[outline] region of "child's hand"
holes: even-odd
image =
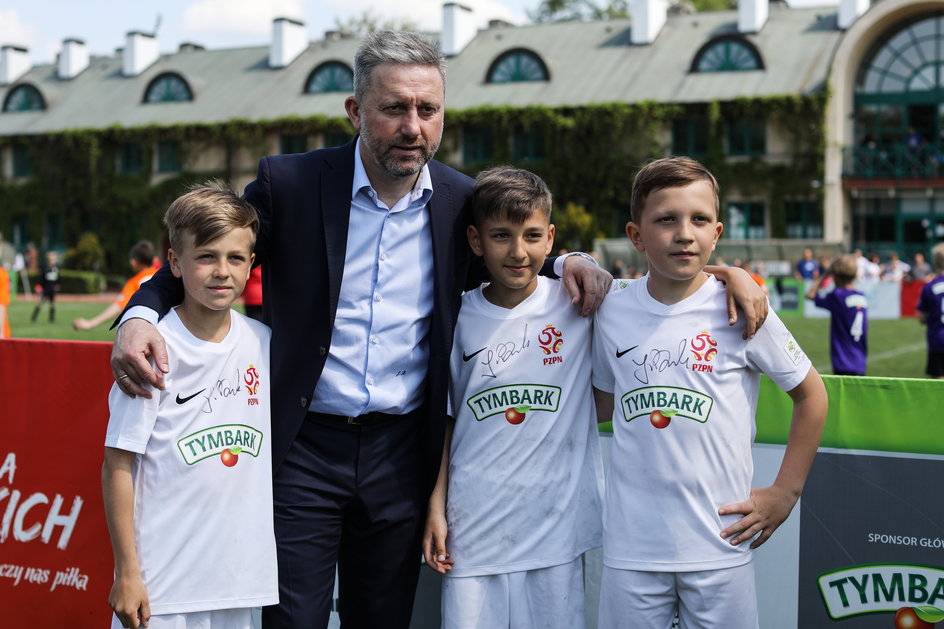
[[[116,578],[110,592],[108,601],[123,627],[132,628],[147,627],[151,616],[148,595],[144,584],[140,577],[134,578]]]
[[[739,513],[745,516],[721,532],[721,537],[726,539],[735,536],[729,540],[732,545],[738,545],[760,533],[760,536],[751,543],[750,548],[755,549],[765,543],[789,515],[798,499],[793,494],[774,485],[768,488],[752,489],[749,501],[724,506],[719,509],[720,516]]]
[[[442,574],[450,570],[454,562],[446,550],[446,542],[448,527],[444,514],[431,511],[428,516],[422,544],[423,551],[426,562],[431,568]]]

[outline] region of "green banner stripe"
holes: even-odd
[[[832,376],[823,376],[829,398],[829,410],[821,446],[829,448],[944,455],[944,419],[938,405],[944,404],[944,381],[933,380]],[[762,376],[756,418],[757,428],[756,443],[785,445],[788,438],[792,412],[792,399],[771,380]],[[601,433],[612,433],[612,422],[598,424]]]

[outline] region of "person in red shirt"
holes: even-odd
[[[120,296],[100,313],[91,319],[77,318],[71,323],[75,330],[90,330],[107,321],[113,320],[121,311],[142,283],[146,282],[158,270],[153,266],[154,256],[154,246],[150,241],[142,240],[135,244],[129,252],[129,263],[134,274],[123,286]]]
[[[243,292],[242,297],[246,315],[257,320],[262,321],[262,266],[256,266],[251,272],[249,279]]]

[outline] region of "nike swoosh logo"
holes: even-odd
[[[184,404],[206,390],[203,389],[187,397],[183,398],[178,394],[176,398],[176,404]]]
[[[627,353],[638,347],[638,345],[636,345],[622,351],[617,350],[616,352],[616,356],[618,359],[620,358]]]
[[[463,353],[463,361],[466,362],[470,360],[475,356],[486,349],[488,348],[484,347],[476,351],[471,354],[466,355],[468,354]]]

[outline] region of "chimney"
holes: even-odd
[[[63,40],[62,50],[59,55],[58,64],[58,78],[62,80],[66,80],[74,78],[87,68],[89,64],[89,53],[84,41],[73,38]]]
[[[631,43],[635,45],[645,45],[653,43],[666,21],[668,9],[668,0],[630,0],[630,14],[632,19],[631,34]]]
[[[472,9],[466,6],[452,2],[443,3],[443,24],[441,42],[442,51],[445,56],[455,56],[475,37],[477,30]]]
[[[842,30],[846,30],[852,26],[858,18],[868,10],[870,6],[870,0],[840,0],[838,11],[838,27]]]
[[[138,75],[153,64],[159,57],[158,43],[155,35],[136,31],[127,32],[126,45],[122,53],[123,59],[122,75],[130,77]]]
[[[282,68],[287,66],[308,47],[307,33],[303,22],[283,17],[273,19],[273,38],[269,56],[269,68]]]
[[[11,45],[3,45],[0,49],[0,85],[8,85],[14,82],[26,73],[31,67],[27,48]]]
[[[769,0],[738,0],[738,31],[742,33],[757,33],[762,29],[767,20],[769,11]]]

